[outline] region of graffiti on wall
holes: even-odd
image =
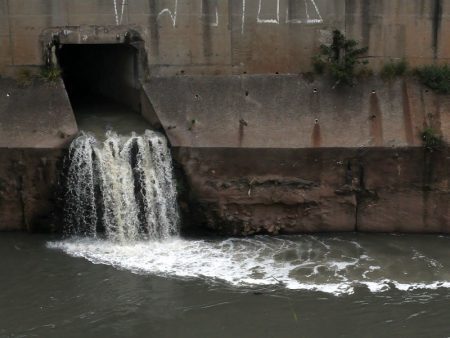
[[[217,0],[213,0],[211,4],[208,3],[208,0],[206,2],[202,0],[202,14],[203,16],[207,16],[213,19],[208,21],[209,26],[217,27],[219,24],[219,10]],[[207,6],[204,5],[207,4]]]
[[[127,5],[127,0],[121,0],[121,2],[120,4],[118,0],[113,0],[114,9],[115,19],[116,25],[121,25],[122,23],[125,10],[125,6]]]
[[[297,15],[290,10],[289,5],[286,9],[286,23],[303,24],[309,24],[322,23],[323,19],[321,15],[318,7],[315,0],[303,0],[304,2],[302,7],[301,5],[301,9]],[[298,1],[301,2],[302,0]]]
[[[296,6],[286,6],[285,24],[314,24],[323,23],[323,19],[318,6],[315,0],[297,0],[293,2]],[[258,0],[258,8],[256,18],[257,24],[280,24],[280,0]],[[244,34],[245,28],[245,23],[247,15],[247,0],[242,0],[242,14],[241,33]]]
[[[173,8],[169,9],[170,8],[165,8],[161,10],[158,14],[158,20],[161,16],[165,15],[169,15],[169,17],[171,20],[173,27],[177,26],[176,25],[177,20],[178,4],[178,0],[174,0]]]
[[[292,3],[296,6],[286,5],[285,19],[284,22],[287,24],[312,24],[323,23],[323,19],[316,2],[318,0],[297,0]],[[257,0],[256,22],[259,24],[281,24],[280,11],[280,0]],[[158,20],[164,16],[168,16],[171,21],[173,27],[176,27],[178,8],[178,0],[173,0],[171,8],[166,7],[157,13]],[[212,5],[208,7],[209,13],[205,13],[205,9],[202,1],[201,10],[202,15],[207,15],[211,17],[209,24],[215,27],[219,26],[219,10],[217,1],[213,1]],[[122,24],[127,0],[113,0],[115,19],[116,25]],[[252,0],[242,0],[241,33],[245,33],[245,26],[248,14],[247,11],[247,2]]]
[[[280,0],[272,1],[268,2],[270,3],[265,3],[265,6],[270,6],[271,12],[273,11],[274,15],[273,17],[267,18],[261,16],[261,11],[263,7],[263,0],[259,0],[257,18],[257,23],[274,23],[279,24],[280,20]]]
[[[122,24],[125,11],[125,7],[127,6],[127,0],[113,0],[113,6],[115,17],[115,21],[116,25],[120,25]],[[174,0],[173,8],[165,8],[160,11],[157,16],[158,19],[164,15],[168,15],[172,23],[173,28],[174,27],[176,26],[177,18],[178,4],[178,0]],[[218,11],[217,13],[217,25],[218,23]]]

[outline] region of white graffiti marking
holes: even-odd
[[[219,15],[218,6],[216,2],[215,9],[215,21],[210,23],[209,24],[209,25],[214,27],[218,27],[219,23]],[[207,15],[209,13],[204,13],[203,4],[203,0],[202,2],[202,11],[203,15]]]
[[[245,16],[246,4],[246,0],[242,0],[242,19],[241,34],[244,34],[245,22]]]
[[[316,4],[315,0],[310,0],[312,3],[317,14],[319,18],[320,19],[309,19],[309,15],[308,18],[308,23],[323,23],[323,19],[319,11],[317,4]]]
[[[215,14],[215,22],[211,23],[211,26],[215,26],[216,28],[219,24],[219,20],[218,9],[216,5]]]
[[[263,0],[259,0],[259,4],[257,18],[257,22],[260,23],[272,23],[279,24],[280,20],[280,0],[276,0],[277,9],[276,18],[274,19],[262,19],[260,18],[262,3]]]
[[[160,11],[159,15],[158,13],[158,18],[165,13],[166,13],[169,15],[172,22],[173,27],[177,26],[176,25],[177,17],[178,4],[178,0],[175,0],[174,7],[173,11],[172,11],[167,8],[164,9]]]
[[[315,0],[304,0],[305,6],[305,8],[306,20],[301,19],[297,18],[290,18],[289,8],[286,9],[286,23],[302,24],[304,23],[308,24],[323,23],[323,19],[320,13],[317,5],[315,1]],[[314,9],[313,9],[316,13],[316,18],[311,18],[309,13],[308,2],[309,1],[312,3]]]
[[[113,0],[115,16],[116,25],[120,25],[122,24],[125,8],[127,1],[128,0],[122,0],[121,5],[121,12],[119,13],[117,4],[117,0]]]

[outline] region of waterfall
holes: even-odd
[[[99,142],[91,135],[83,133],[72,142],[65,163],[64,216],[66,234],[95,237],[102,232],[108,239],[116,241],[132,241],[145,239],[154,240],[164,239],[178,234],[179,219],[171,156],[165,137],[158,133],[147,130],[143,136],[132,135],[128,138],[123,138],[112,132],[108,132],[105,142]]]

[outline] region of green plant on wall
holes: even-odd
[[[402,60],[395,61],[391,60],[391,61],[383,65],[383,66],[380,72],[381,77],[386,80],[393,80],[394,78],[404,76],[408,71],[408,64],[406,60],[404,59],[400,59]]]
[[[421,134],[424,148],[429,151],[432,152],[437,150],[442,146],[443,142],[442,138],[438,134],[433,128],[429,127],[427,127]]]
[[[450,94],[450,66],[447,64],[443,65],[429,65],[421,67],[416,69],[416,73],[421,83],[433,90],[439,93],[444,94]]]
[[[47,82],[51,82],[52,83],[57,81],[61,76],[61,70],[57,67],[43,67],[41,71],[40,77],[45,81]]]
[[[361,65],[363,67],[367,64],[367,60],[361,60],[362,56],[367,52],[368,48],[357,48],[358,42],[354,40],[348,39],[338,30],[333,30],[332,43],[328,45],[321,44],[320,49],[320,53],[313,57],[313,66],[316,72],[320,74],[327,72],[331,75],[336,82],[336,85],[349,85],[351,86],[355,84],[356,73],[357,67]]]

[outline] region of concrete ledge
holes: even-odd
[[[188,76],[152,78],[145,85],[145,90],[173,146],[190,147],[294,148],[369,147],[390,147],[421,146],[420,134],[428,125],[440,132],[446,140],[450,142],[450,96],[438,96],[420,86],[413,80],[403,80],[387,83],[378,78],[363,79],[357,87],[333,90],[333,83],[323,79],[311,80],[299,75],[256,75],[252,76]]]
[[[0,148],[59,148],[67,145],[78,131],[76,121],[66,92],[62,80],[55,83],[46,83],[36,79],[31,85],[22,88],[15,80],[9,79],[0,79]]]
[[[55,225],[54,216],[56,212],[55,193],[58,186],[59,168],[64,149],[78,132],[76,121],[66,92],[62,81],[48,84],[36,79],[30,86],[22,87],[15,81],[11,79],[0,79],[0,231],[11,230],[24,230],[31,231],[48,230],[61,225]]]

